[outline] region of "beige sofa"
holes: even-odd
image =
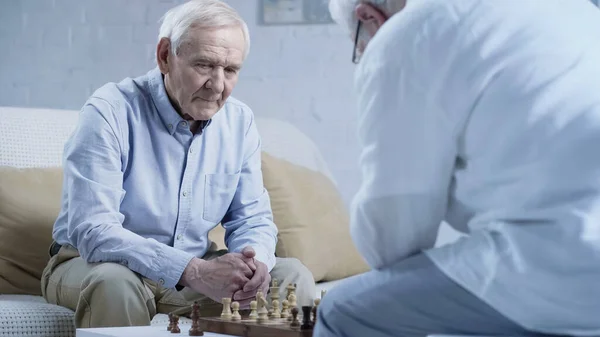
[[[72,321],[73,311],[46,303],[40,295],[39,278],[48,258],[47,253],[51,238],[51,228],[59,208],[62,177],[61,160],[64,143],[76,125],[79,111],[0,107],[0,336],[74,336],[75,330]],[[317,282],[317,298],[322,290],[330,289],[339,281],[368,270],[366,266],[355,250],[348,233],[348,216],[331,175],[320,153],[312,141],[291,124],[273,119],[257,118],[257,125],[263,141],[263,169],[265,185],[270,194],[276,223],[279,228],[278,256],[296,256],[309,267]],[[210,237],[221,246],[223,232],[218,227],[210,233]],[[158,314],[152,321],[152,325],[167,325],[167,316]]]

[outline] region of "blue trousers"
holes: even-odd
[[[315,337],[348,336],[380,337],[387,336],[425,336],[435,334],[502,336],[544,336],[526,330],[504,316],[450,279],[434,265],[426,255],[420,254],[398,263],[384,270],[376,270],[345,280],[325,295],[319,306],[317,321],[313,335]]]

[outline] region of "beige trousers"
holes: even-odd
[[[60,251],[52,257],[43,272],[41,283],[43,296],[50,303],[59,305],[75,311],[75,324],[76,328],[101,327],[132,326],[149,325],[154,315],[158,313],[167,313],[175,311],[185,316],[191,312],[190,306],[195,301],[199,302],[202,316],[216,316],[221,313],[222,305],[188,288],[182,290],[168,289],[132,271],[121,264],[109,262],[95,263],[88,263],[81,258],[77,250],[71,246],[61,246]],[[277,258],[276,264],[271,273],[271,277],[278,280],[280,285],[280,297],[284,297],[287,292],[285,288],[290,283],[297,283],[296,295],[299,305],[309,305],[315,296],[316,289],[312,274],[299,260],[291,258]],[[211,250],[202,258],[207,260],[223,255],[226,251]]]

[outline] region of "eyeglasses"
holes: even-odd
[[[358,52],[358,43],[361,25],[361,20],[358,20],[355,36],[353,53],[352,57],[352,61],[354,64],[358,64],[360,60],[360,55]]]

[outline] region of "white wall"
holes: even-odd
[[[0,105],[78,109],[95,89],[107,82],[140,75],[154,66],[154,52],[159,19],[166,10],[183,0],[0,0],[0,44],[4,47],[0,59]],[[355,110],[352,95],[352,42],[334,25],[261,26],[257,24],[258,12],[258,0],[226,0],[247,20],[253,41],[251,52],[233,95],[251,105],[256,115],[280,118],[291,122],[311,137],[322,150],[338,182],[345,200],[349,201],[359,183],[355,130]]]

